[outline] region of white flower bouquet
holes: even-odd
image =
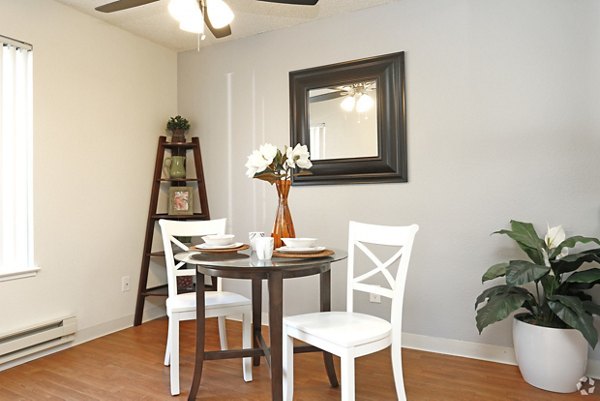
[[[257,178],[268,182],[272,184],[279,180],[290,180],[292,176],[311,174],[307,170],[311,168],[312,164],[307,146],[298,144],[294,148],[286,146],[282,151],[270,143],[267,143],[260,146],[259,150],[255,150],[248,156],[248,160],[245,166],[247,169],[246,175],[250,178]]]

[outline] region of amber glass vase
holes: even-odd
[[[279,200],[275,221],[273,229],[272,236],[274,239],[274,243],[275,249],[284,245],[281,238],[295,238],[295,232],[288,203],[288,197],[291,185],[291,180],[279,180],[275,182]]]

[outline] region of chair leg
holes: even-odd
[[[355,401],[355,362],[353,357],[346,356],[341,358],[341,401]]]
[[[170,345],[171,329],[172,319],[169,318],[168,323],[167,337],[165,349],[164,363],[165,367],[170,365]]]
[[[252,347],[252,328],[251,315],[248,313],[244,313],[242,316],[242,348],[247,349]],[[243,369],[243,373],[244,381],[249,382],[253,380],[252,363],[252,357],[247,357],[242,359]]]
[[[283,347],[282,351],[283,367],[283,401],[293,401],[294,374],[294,368],[293,364],[294,352],[293,338],[287,335],[287,331],[284,325],[283,334]]]
[[[398,401],[406,401],[405,386],[404,388],[403,375],[402,360],[401,349],[401,345],[393,341],[391,349],[391,355],[394,379],[397,396]]]
[[[170,379],[171,395],[177,395],[180,393],[179,378],[179,321],[171,317],[169,321],[169,326],[171,329],[169,334],[170,342],[170,357],[171,361],[170,366]]]
[[[218,324],[219,336],[221,348],[221,350],[227,350],[228,348],[227,336],[226,329],[226,317],[224,316],[219,316],[218,319]]]

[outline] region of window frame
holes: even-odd
[[[8,228],[0,225],[0,251],[12,254],[5,261],[0,260],[0,282],[36,276],[40,269],[36,266],[34,257],[33,218],[33,45],[0,34],[0,154],[3,160],[0,159],[0,169],[7,171],[4,181],[5,188],[0,182],[0,214],[11,218],[0,218],[0,223],[7,221]],[[15,78],[6,80],[2,75],[5,68]],[[15,129],[15,121],[25,120],[24,128]],[[5,237],[13,235],[13,239],[6,241]],[[19,225],[26,228],[18,230]],[[7,191],[13,194],[6,195]]]

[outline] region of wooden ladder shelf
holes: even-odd
[[[160,136],[159,139],[150,200],[141,265],[134,321],[134,325],[138,327],[142,322],[145,300],[149,296],[167,296],[167,285],[162,285],[149,288],[147,284],[151,257],[165,257],[162,251],[153,252],[152,247],[154,234],[158,220],[164,218],[182,220],[206,220],[210,219],[199,141],[195,136],[191,142],[179,143],[166,142],[166,136]],[[161,185],[184,186],[191,182],[200,205],[200,212],[192,215],[172,215],[157,212],[159,196]],[[186,155],[192,152],[195,168],[195,178],[162,178],[162,174],[166,151],[170,151],[171,155]]]

